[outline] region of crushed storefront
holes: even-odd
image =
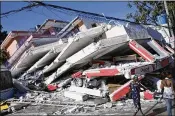
[[[47,20],[33,32],[20,32],[16,35],[14,31],[10,33],[2,44],[1,49],[5,49],[10,55],[6,65],[15,79],[13,79],[13,87],[17,90],[13,98],[6,100],[12,105],[9,105],[9,112],[26,111],[27,112],[27,107],[34,106],[45,106],[43,112],[39,112],[38,115],[42,115],[53,114],[57,115],[62,114],[75,114],[88,112],[88,110],[103,109],[111,108],[111,111],[120,104],[124,104],[123,101],[130,103],[130,84],[134,75],[138,75],[140,82],[144,87],[142,89],[141,96],[142,102],[154,102],[154,100],[160,98],[160,85],[162,77],[161,73],[167,70],[172,70],[174,65],[174,49],[171,45],[173,41],[169,44],[161,39],[168,38],[161,34],[160,31],[147,26],[128,23],[127,25],[110,25],[106,23],[85,20],[81,18],[77,17],[70,22],[51,20],[52,19]],[[55,107],[56,111],[52,109],[46,113],[48,105],[50,107]],[[31,111],[26,114],[31,115]],[[132,107],[132,105],[128,105],[128,107]]]

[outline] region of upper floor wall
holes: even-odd
[[[11,31],[2,43],[1,45],[1,49],[2,49],[6,50],[10,57],[14,54],[14,53],[27,39],[31,34],[31,33],[35,33],[36,32],[21,31]]]
[[[77,17],[74,19],[60,31],[57,35],[57,36],[59,39],[60,40],[64,42],[68,42],[70,36],[71,37],[75,35],[79,32],[84,32],[91,28],[95,27],[102,24],[102,23],[97,22],[90,20],[84,19]]]
[[[10,57],[14,54],[16,50],[20,48],[27,39],[29,36],[20,36],[13,38],[10,44],[9,43],[9,47],[8,45],[5,50],[6,50]]]
[[[17,61],[23,52],[28,49],[28,47],[22,50],[19,48],[26,46],[22,44],[28,43],[32,41],[37,38],[41,39],[44,38],[48,40],[44,42],[46,43],[40,42],[38,42],[37,45],[38,46],[52,42],[55,42],[57,38],[57,40],[63,40],[64,44],[66,42],[68,42],[68,38],[71,36],[73,36],[79,32],[83,32],[91,28],[95,27],[100,24],[98,23],[93,21],[82,19],[78,17],[77,17],[69,23],[64,21],[55,20],[49,19],[44,22],[41,26],[37,26],[39,27],[35,29],[37,30],[32,32],[26,31],[13,31],[9,33],[9,34],[2,44],[1,48],[5,49],[9,54],[10,58],[8,61],[11,61],[8,63],[13,64]],[[34,42],[30,45],[35,46]],[[51,40],[48,39],[53,39],[53,41]],[[20,55],[19,53],[20,51]],[[12,59],[14,60],[11,60]]]
[[[10,57],[20,48],[31,35],[42,36],[40,35],[53,36],[57,34],[55,33],[57,33],[69,23],[67,22],[55,20],[49,19],[47,20],[35,31],[11,31],[6,38],[2,43],[1,45],[1,49],[2,49],[6,50]]]

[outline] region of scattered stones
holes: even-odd
[[[106,98],[96,98],[94,101],[95,104],[98,105],[104,104],[108,102],[109,100]]]
[[[99,90],[92,89],[80,87],[72,86],[69,88],[69,91],[73,91],[78,93],[82,93],[90,95],[102,97],[102,92]]]
[[[53,115],[61,115],[62,114],[61,111],[57,111],[52,114]]]
[[[75,110],[79,107],[76,106],[72,108],[67,110],[66,113],[71,113],[75,112]]]
[[[57,85],[59,88],[65,87],[66,85],[71,83],[72,79],[73,78],[69,78],[65,80]]]
[[[77,101],[84,101],[88,99],[88,95],[86,94],[80,93],[69,91],[65,91],[64,94],[64,96],[69,98],[74,99]]]
[[[104,108],[112,108],[113,104],[110,102],[106,102],[108,103],[104,104]]]

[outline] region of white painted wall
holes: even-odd
[[[127,34],[125,29],[124,26],[116,26],[114,27],[110,30],[106,32],[106,38],[111,38],[117,36],[126,35]]]

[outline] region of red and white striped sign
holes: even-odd
[[[143,47],[134,40],[133,40],[129,42],[129,47],[133,50],[143,58],[147,61],[152,62],[155,60],[153,55]]]

